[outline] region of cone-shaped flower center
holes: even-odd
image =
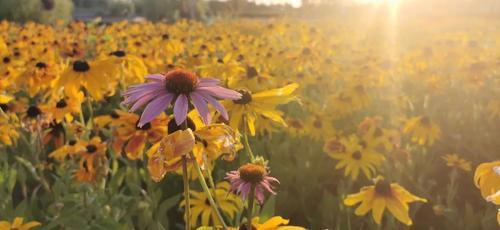
[[[97,151],[97,147],[95,145],[91,144],[90,144],[86,146],[87,153],[93,153]]]
[[[196,85],[198,82],[198,78],[195,73],[186,70],[178,69],[177,70],[173,70],[168,72],[164,75],[165,77],[166,87],[168,91],[177,94],[188,94],[195,90]]]
[[[61,100],[57,102],[56,107],[59,108],[65,108],[67,105],[66,101],[63,99],[61,99]]]
[[[356,160],[360,160],[362,157],[362,155],[360,151],[356,151],[352,154],[352,158]]]
[[[251,102],[252,100],[252,95],[250,91],[245,89],[236,90],[243,95],[242,96],[241,99],[235,100],[232,101],[236,104],[247,104]]]
[[[375,185],[375,192],[379,195],[386,196],[390,196],[392,193],[392,191],[390,183],[389,183],[383,179],[378,179]]]
[[[35,118],[43,113],[42,112],[37,106],[30,106],[27,111],[27,113],[28,117],[33,118]]]
[[[242,166],[238,169],[240,176],[241,179],[247,182],[255,184],[261,182],[264,178],[264,177],[267,173],[265,168],[263,166],[255,164],[250,164],[250,163]]]
[[[85,72],[89,70],[90,68],[89,64],[85,61],[80,60],[73,62],[73,70],[77,72]]]

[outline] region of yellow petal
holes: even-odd
[[[398,220],[407,225],[412,225],[412,221],[409,216],[407,206],[403,205],[400,201],[395,198],[391,197],[386,199],[387,208]]]
[[[385,198],[381,197],[375,197],[374,201],[373,202],[372,215],[375,222],[380,225],[381,223],[382,215],[384,211],[386,206],[386,202]]]

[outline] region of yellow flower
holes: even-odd
[[[63,161],[66,157],[66,156],[78,153],[84,151],[86,146],[81,141],[77,140],[70,140],[68,143],[58,148],[49,154],[49,157],[53,158],[59,161]]]
[[[459,157],[457,154],[447,154],[444,156],[442,156],[442,160],[443,158],[446,162],[446,165],[449,167],[460,169],[466,171],[471,171],[471,162],[468,161]]]
[[[58,123],[63,121],[72,122],[74,118],[72,114],[77,114],[81,113],[81,105],[84,97],[83,92],[72,92],[75,94],[70,96],[60,99],[56,101],[52,101],[40,107],[44,113],[51,114],[55,121]]]
[[[216,226],[221,225],[213,209],[210,205],[207,195],[203,192],[199,192],[191,190],[190,193],[191,201],[190,199],[191,213],[190,220],[195,226],[201,218],[201,225],[207,226],[212,225]],[[216,199],[219,205],[220,210],[227,215],[230,219],[234,219],[236,214],[242,210],[243,204],[239,196],[229,192],[230,184],[224,181],[217,184],[216,186],[214,199]],[[180,207],[185,206],[185,199],[180,203]]]
[[[474,180],[476,187],[480,189],[483,199],[491,195],[500,190],[500,161],[492,161],[494,162],[482,163],[476,168],[474,176]]]
[[[102,60],[93,62],[89,62],[84,60],[78,60],[71,63],[71,65],[64,71],[56,85],[56,88],[60,88],[64,87],[65,92],[68,93],[68,91],[75,92],[80,90],[80,87],[84,87],[94,99],[99,101],[105,96],[109,96],[114,94],[117,83],[116,79],[112,79],[117,75],[115,73],[116,69],[113,62],[109,60]],[[54,93],[58,92],[54,89]]]
[[[406,123],[403,130],[406,133],[412,133],[412,139],[411,137],[412,142],[418,143],[420,145],[432,145],[436,139],[439,139],[441,131],[438,125],[431,121],[429,117],[425,116],[418,116],[409,119]]]
[[[345,176],[351,175],[350,176],[352,180],[356,180],[361,170],[367,178],[371,178],[376,171],[376,168],[386,159],[383,155],[377,152],[363,141],[359,139],[356,135],[352,135],[339,141],[341,143],[336,143],[332,140],[326,142],[324,148],[331,158],[339,160],[335,167],[336,169],[345,168],[344,173]]]
[[[20,217],[16,217],[12,223],[10,223],[6,221],[0,221],[0,230],[28,230],[36,227],[41,226],[41,223],[36,221],[31,221],[24,224],[23,225],[24,218]]]
[[[280,88],[265,91],[254,94],[247,90],[238,90],[243,95],[241,99],[233,101],[224,101],[224,106],[230,114],[230,118],[229,122],[231,127],[235,129],[239,129],[243,119],[244,124],[248,129],[250,134],[254,136],[256,132],[255,123],[256,119],[262,119],[261,116],[271,120],[286,127],[286,123],[283,118],[283,112],[276,109],[276,105],[285,104],[295,99],[295,97],[290,95],[298,88],[298,84],[294,83]]]
[[[182,158],[184,157],[192,151],[195,144],[195,138],[191,129],[187,128],[189,129],[183,130],[179,130],[165,137],[161,140],[159,145],[154,146],[147,152],[150,154],[148,162],[148,168],[151,177],[155,182],[159,182],[165,176],[167,172],[175,171],[180,168],[182,162]],[[201,157],[195,156],[197,161],[201,161]]]
[[[375,222],[380,225],[382,217],[386,207],[390,211],[395,218],[406,225],[412,225],[412,221],[409,215],[409,208],[408,203],[419,201],[422,202],[427,202],[427,200],[413,195],[397,183],[389,183],[381,177],[377,177],[375,180],[375,185],[362,187],[359,193],[352,194],[348,195],[346,199],[344,199],[344,205],[351,206],[361,203],[355,211],[355,215],[362,216],[372,210],[372,216]]]
[[[19,139],[19,134],[16,129],[20,126],[18,117],[15,114],[11,113],[6,113],[2,111],[0,111],[0,142],[4,144],[9,146],[14,144],[15,140]]]

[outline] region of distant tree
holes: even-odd
[[[53,23],[60,20],[68,21],[72,19],[72,13],[73,5],[71,0],[0,0],[0,20],[3,19],[14,21],[21,22],[33,21],[43,23]]]

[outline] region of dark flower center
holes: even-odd
[[[175,120],[175,118],[172,118],[168,123],[168,134],[174,133],[175,132],[179,130],[182,130],[182,125],[180,126],[178,126]],[[194,131],[196,130],[196,127],[193,121],[188,117],[186,118],[187,126],[187,127]]]
[[[126,53],[124,51],[120,50],[112,52],[109,54],[117,57],[122,57],[126,56]]]
[[[252,100],[252,95],[250,91],[245,89],[236,90],[243,95],[242,96],[241,98],[237,100],[233,100],[234,103],[237,104],[247,104],[251,102]]]
[[[112,117],[110,118],[117,119],[121,116],[118,114],[114,111],[112,111],[110,115]]]
[[[135,128],[136,126],[136,130],[141,130],[145,131],[151,129],[151,127],[152,127],[150,122],[146,123],[141,127],[138,126],[138,124],[140,120],[140,118],[136,123]]]
[[[56,108],[65,108],[67,105],[66,101],[63,99],[62,99],[58,101],[56,105]]]
[[[327,142],[327,149],[328,149],[333,152],[343,152],[345,151],[345,147],[338,139],[334,139]]]
[[[302,129],[304,127],[302,123],[303,122],[298,121],[300,120],[295,119],[291,119],[287,121],[287,122],[289,126],[294,128],[297,129]]]
[[[383,179],[381,179],[377,181],[375,185],[375,192],[379,195],[386,196],[390,196],[392,193],[392,191],[390,183],[387,182]]]
[[[8,111],[9,109],[8,105],[3,103],[0,104],[0,109],[4,112]]]
[[[62,123],[55,123],[55,120],[54,122],[50,124],[51,131],[50,132],[53,136],[57,136],[61,135],[65,133],[64,127]]]
[[[165,33],[167,34],[163,34],[162,37],[163,40],[168,40],[170,38],[169,34]]]
[[[302,52],[303,55],[310,55],[312,53],[310,48],[307,48],[307,47],[303,49]]]
[[[247,66],[246,72],[247,78],[252,78],[258,76],[258,73],[255,67],[251,66],[249,66],[248,68]]]
[[[175,70],[173,70],[168,72],[163,76],[165,76],[166,88],[168,91],[177,94],[188,94],[194,91],[195,88],[198,82],[198,78],[195,73],[194,73],[190,71],[179,69]]]
[[[47,67],[46,63],[42,62],[37,62],[35,66],[39,69],[43,69],[47,68]]]
[[[378,127],[375,129],[374,135],[375,137],[379,137],[383,135],[384,133],[382,129]]]
[[[10,58],[8,57],[4,57],[3,59],[3,63],[6,64],[10,62]]]
[[[72,146],[76,144],[78,142],[75,140],[71,140],[67,143],[71,146]]]
[[[87,153],[93,153],[97,151],[97,148],[94,144],[90,144],[86,146]]]
[[[90,68],[89,64],[85,61],[80,60],[73,62],[73,70],[77,72],[85,72],[89,70]]]
[[[356,151],[352,154],[352,158],[356,160],[360,160],[362,157],[362,155],[360,151]]]
[[[264,177],[267,173],[265,168],[261,165],[253,164],[248,163],[240,167],[238,170],[240,174],[240,178],[246,182],[248,182],[254,184],[259,183],[263,181]]]
[[[42,114],[42,111],[36,106],[31,106],[27,109],[27,113],[28,117],[33,118],[35,118]]]

